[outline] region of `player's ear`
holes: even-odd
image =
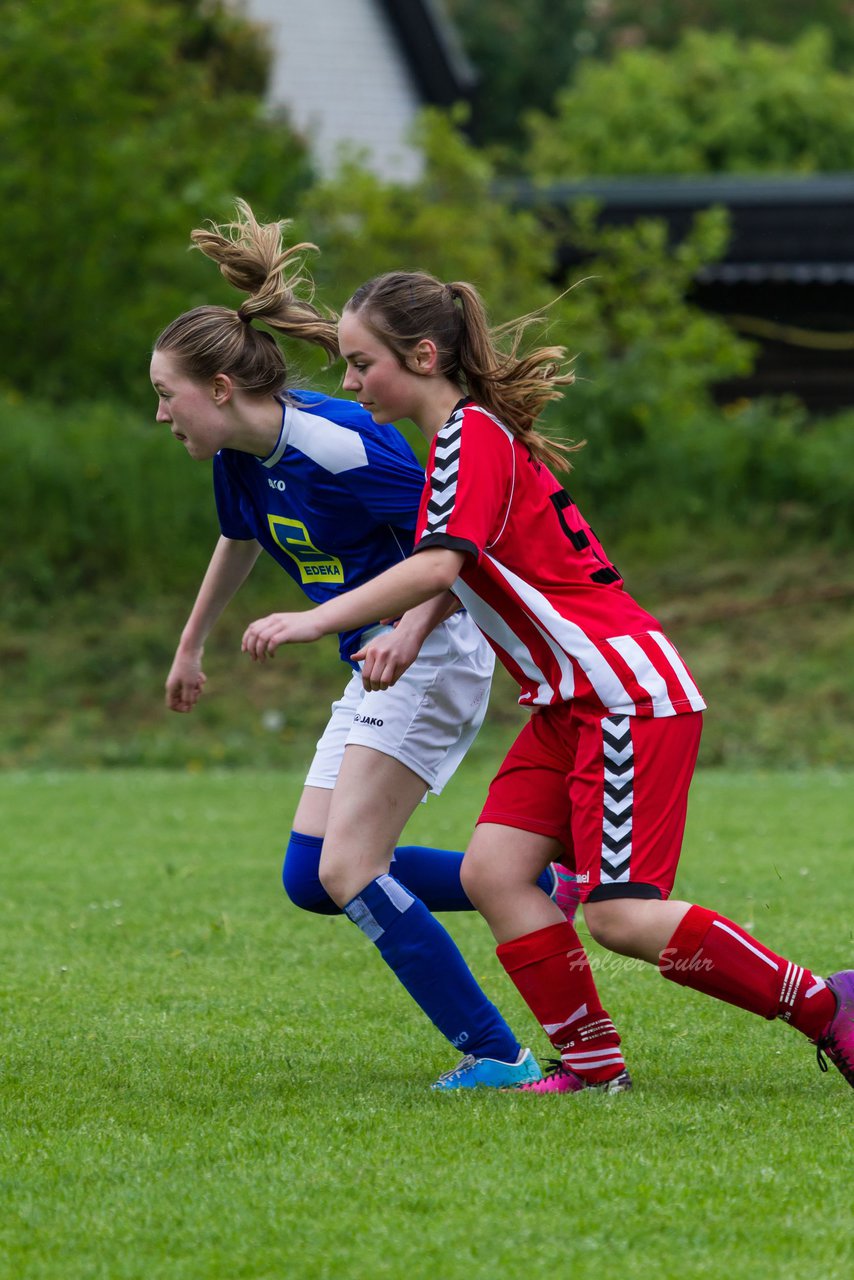
[[[431,374],[435,372],[438,364],[438,351],[435,343],[430,338],[423,338],[414,347],[410,362],[411,367],[419,374]]]
[[[217,373],[211,381],[211,397],[218,406],[222,406],[229,402],[232,397],[234,390],[234,383],[230,376],[223,373]]]

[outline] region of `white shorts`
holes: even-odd
[[[428,635],[415,662],[389,690],[365,692],[359,673],[354,673],[339,700],[333,703],[330,719],[321,737],[304,785],[327,789],[334,787],[346,745],[356,744],[369,747],[401,762],[423,779],[432,793],[439,794],[460,763],[474,739],[486,713],[494,662],[493,652],[467,614],[459,611]]]

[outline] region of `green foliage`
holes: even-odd
[[[596,38],[591,29],[588,0],[456,0],[446,0],[447,10],[457,25],[466,52],[478,72],[471,134],[479,145],[490,145],[500,156],[515,156],[524,147],[524,113],[533,108],[550,111],[555,93],[570,80],[579,58],[596,46]]]
[[[153,595],[175,582],[190,582],[218,535],[208,469],[189,462],[163,427],[154,425],[154,395],[146,413],[105,401],[76,404],[69,408],[7,396],[0,398],[0,541],[4,547],[17,546],[16,556],[4,559],[3,585],[12,600],[24,597],[45,600],[98,584],[109,584],[117,598],[133,599],[140,594]]]
[[[851,0],[809,0],[808,6],[801,0],[711,0],[660,0],[655,4],[638,5],[637,0],[606,0],[587,7],[598,31],[603,52],[645,43],[661,48],[671,48],[689,28],[711,31],[728,30],[742,39],[754,37],[782,44],[796,41],[803,32],[805,22],[827,29],[835,46],[838,66],[849,65],[854,53],[854,26],[851,21]]]
[[[630,49],[672,49],[691,28],[709,32],[729,32],[740,40],[760,39],[785,46],[802,38],[805,22],[824,28],[830,39],[835,67],[850,71],[854,57],[854,34],[849,0],[785,0],[666,0],[640,5],[634,0],[474,0],[444,0],[468,54],[480,74],[474,100],[473,136],[479,145],[490,147],[506,171],[513,174],[526,157],[525,114],[533,110],[551,115],[558,92],[567,89],[592,58],[610,61]],[[598,116],[605,100],[591,102],[592,115]]]
[[[743,43],[732,33],[687,32],[672,50],[630,49],[619,52],[612,62],[586,61],[575,79],[558,95],[554,119],[534,112],[529,119],[530,147],[522,162],[537,180],[575,179],[590,175],[684,174],[714,172],[810,172],[854,169],[854,79],[833,69],[831,43],[826,34],[814,28],[788,48],[754,40]]]
[[[223,291],[215,271],[196,255],[185,254],[190,229],[228,203],[235,192],[274,210],[289,208],[308,176],[303,151],[283,122],[267,119],[261,105],[262,81],[251,92],[230,88],[221,56],[183,55],[181,43],[194,37],[195,7],[162,0],[55,0],[48,19],[39,5],[2,3],[3,40],[0,44],[0,126],[5,148],[0,174],[0,338],[7,357],[2,380],[21,391],[56,398],[146,394],[146,351],[161,327],[189,305],[218,299]]]
[[[552,265],[554,244],[533,212],[512,208],[509,202],[495,196],[493,167],[488,157],[468,144],[457,127],[461,118],[430,110],[422,117],[416,138],[425,158],[425,175],[414,185],[387,183],[372,175],[358,158],[344,162],[337,175],[308,189],[299,207],[296,230],[322,247],[321,257],[311,264],[320,295],[339,309],[358,285],[381,271],[404,268],[428,270],[443,279],[469,279],[483,290],[495,318],[506,319],[545,302],[550,293],[546,280]]]
[[[670,245],[665,223],[651,218],[627,227],[597,227],[595,204],[583,201],[575,209],[566,235],[589,256],[589,275],[562,297],[552,329],[566,342],[566,333],[575,350],[578,381],[551,416],[565,434],[588,439],[588,448],[577,457],[577,467],[597,497],[607,502],[616,491],[627,493],[626,524],[635,519],[658,487],[670,488],[670,454],[703,423],[704,430],[719,416],[711,401],[710,384],[749,370],[753,352],[723,321],[698,309],[686,299],[698,268],[719,258],[727,247],[728,221],[723,210],[711,209],[697,216],[690,234],[678,244]]]

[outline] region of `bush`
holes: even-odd
[[[269,120],[262,103],[263,79],[251,90],[232,88],[219,60],[184,53],[184,43],[198,36],[192,12],[200,6],[169,0],[54,0],[47,18],[39,5],[0,2],[0,123],[6,148],[0,175],[0,341],[7,356],[1,381],[27,394],[58,399],[132,395],[138,404],[148,395],[146,353],[159,329],[179,312],[202,301],[217,301],[224,291],[216,272],[199,257],[185,253],[191,228],[229,204],[235,191],[271,210],[288,209],[309,177],[303,146],[282,121]]]
[[[149,415],[109,402],[82,403],[67,408],[8,395],[0,398],[0,537],[4,546],[17,548],[15,557],[4,557],[3,587],[10,607],[24,597],[47,601],[85,587],[107,586],[116,598],[130,601],[140,595],[148,597],[197,579],[218,534],[209,469],[190,462],[162,426],[153,426],[153,404]]]
[[[611,175],[844,171],[854,168],[854,78],[833,68],[831,40],[825,32],[813,28],[788,48],[757,40],[743,42],[730,32],[688,31],[674,48],[666,52],[646,48],[622,50],[610,63],[591,59],[581,64],[576,79],[557,95],[555,116],[532,113],[529,120],[530,145],[522,160],[526,171],[540,181],[572,180],[591,175]]]

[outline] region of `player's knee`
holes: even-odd
[[[460,879],[463,890],[471,903],[477,909],[484,905],[490,884],[495,878],[488,875],[486,865],[481,863],[478,859],[467,853],[460,867]]]
[[[587,902],[584,907],[584,918],[593,939],[604,948],[622,954],[632,954],[634,950],[636,929],[632,909],[633,899],[609,899],[599,901]]]
[[[323,841],[322,837],[307,836],[292,830],[282,867],[282,878],[284,889],[292,903],[303,910],[320,914],[337,914],[339,909],[323,887],[319,875],[319,865]]]
[[[347,863],[334,857],[326,858],[319,873],[320,884],[331,902],[342,904],[340,910],[357,895],[371,877],[365,878],[364,874],[354,874],[354,868]]]

